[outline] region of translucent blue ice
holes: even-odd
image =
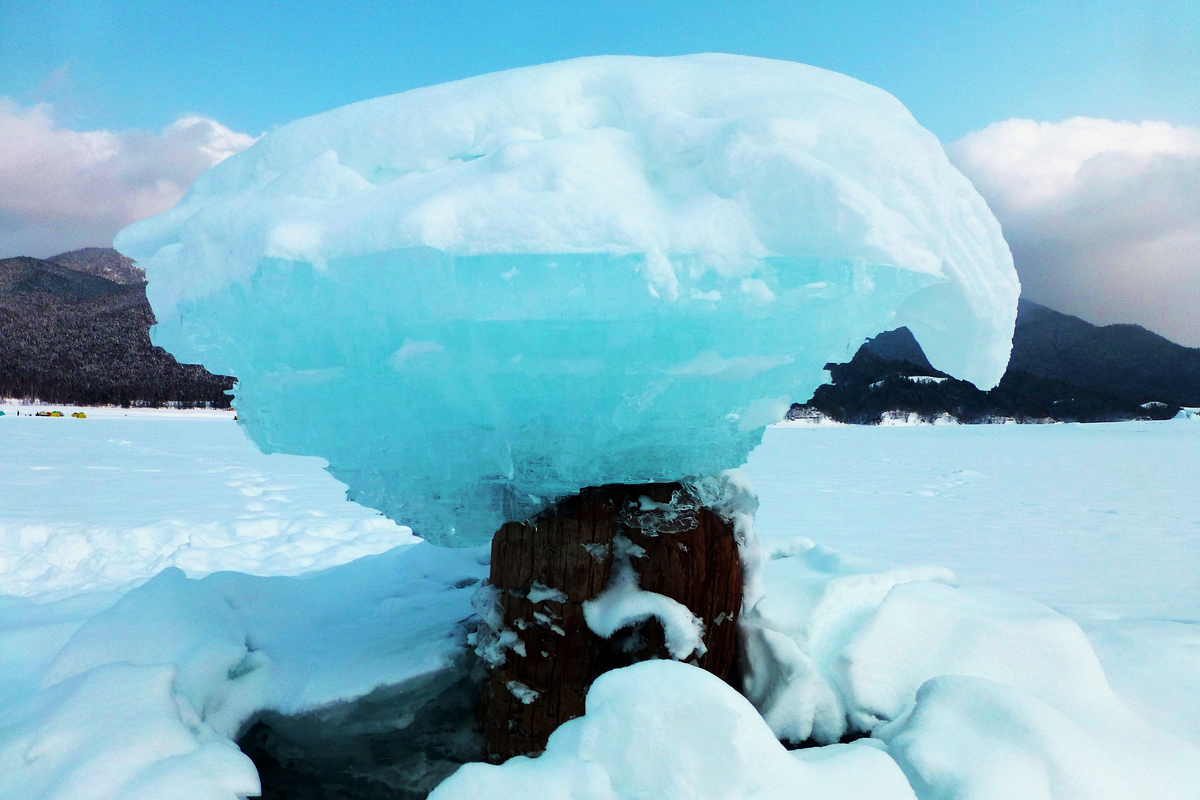
[[[969,182],[950,166],[938,142],[890,95],[847,77],[789,62],[712,55],[675,58],[590,58],[494,74],[356,104],[284,126],[202,176],[175,209],[130,227],[116,245],[147,269],[159,343],[181,358],[239,378],[236,405],[247,432],[265,450],[323,456],[354,497],[441,543],[474,543],[554,497],[588,485],[676,479],[740,465],[767,425],[822,383],[825,362],[847,358],[865,337],[903,324],[912,328],[935,365],[988,387],[996,382],[1007,364],[1018,285],[999,226]]]

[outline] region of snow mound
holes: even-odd
[[[1049,800],[1133,797],[1183,798],[1193,796],[1200,773],[1200,749],[1141,720],[1113,693],[1087,638],[1076,623],[1040,604],[993,591],[956,589],[948,572],[934,568],[882,568],[814,546],[805,551],[766,562],[762,574],[764,595],[741,619],[746,693],[778,738],[825,745],[851,734],[869,734],[885,744],[921,800],[980,800],[1009,797]]]
[[[589,693],[586,716],[561,726],[540,758],[514,758],[500,767],[468,763],[436,790],[435,797],[657,798],[759,797],[1084,800],[1132,797],[1189,798],[1200,781],[1200,750],[1141,720],[1116,698],[1080,628],[1045,606],[998,592],[960,590],[944,568],[887,566],[849,557],[799,538],[766,540],[753,559],[751,605],[741,619],[746,698],[706,672],[674,661],[647,662],[600,676]],[[488,548],[452,549],[421,543],[302,577],[258,577],[224,572],[194,581],[173,568],[120,597],[87,595],[42,605],[23,598],[0,598],[0,793],[8,799],[230,798],[254,791],[253,768],[230,743],[254,719],[266,720],[306,757],[361,758],[364,742],[400,735],[404,760],[385,765],[399,785],[428,787],[470,757],[475,702],[455,689],[470,683],[472,610],[487,570]],[[431,730],[445,739],[446,751],[431,759]],[[788,753],[777,739],[823,745]],[[871,735],[850,745],[836,743],[850,733]]]
[[[958,800],[997,800],[1019,796],[1023,800],[1122,800],[1135,797],[1180,800],[1196,797],[1196,782],[1200,775],[1200,751],[1154,729],[1100,695],[1092,716],[1106,715],[1101,722],[1082,721],[1034,695],[1006,684],[977,677],[944,675],[921,685],[912,714],[879,734],[921,798],[954,798]]]
[[[356,498],[438,541],[483,541],[502,521],[529,514],[547,499],[586,486],[707,475],[741,463],[769,424],[823,381],[823,364],[847,357],[869,335],[907,324],[937,367],[986,387],[996,383],[1007,364],[1019,286],[999,226],[969,182],[950,165],[940,145],[891,95],[847,77],[796,63],[723,55],[668,58],[599,57],[508,71],[359,103],[285,125],[204,174],[174,209],[125,229],[115,244],[145,267],[156,316],[155,340],[180,358],[238,378],[237,407],[250,436],[265,450],[323,456]]]
[[[7,798],[50,798],[65,800],[234,800],[260,792],[259,778],[254,766],[232,742],[203,723],[194,709],[173,692],[174,669],[170,665],[140,666],[119,663],[102,666],[56,686],[0,716],[0,796]]]
[[[483,797],[518,800],[534,796],[546,800],[655,800],[789,797],[840,800],[915,800],[902,771],[884,752],[861,744],[827,748],[821,753],[790,753],[779,743],[751,705],[727,684],[701,669],[672,661],[647,661],[599,676],[589,691],[585,716],[564,724],[551,736],[544,754],[536,758],[516,757],[499,766],[468,763],[435,790],[430,800],[454,800]]]
[[[530,796],[593,798],[639,796],[634,781],[661,796],[904,797],[903,776],[921,800],[1192,798],[1200,784],[1200,634],[1195,623],[1195,568],[1196,493],[1187,491],[1197,457],[1196,426],[1189,421],[1037,428],[775,430],[749,470],[763,495],[755,540],[748,519],[757,503],[745,472],[698,484],[704,502],[738,523],[747,578],[743,638],[747,693],[761,718],[726,687],[691,672],[612,674],[542,758],[468,768],[446,785],[449,796]],[[0,596],[0,796],[7,800],[233,799],[256,789],[254,769],[228,740],[257,719],[286,754],[326,768],[380,769],[399,791],[426,792],[459,764],[479,756],[468,632],[486,613],[487,551],[410,544],[314,574],[268,577],[223,573],[192,580],[172,568],[132,590],[48,598]],[[79,421],[3,417],[10,460],[0,465],[0,516],[12,531],[39,518],[69,540],[74,520],[124,532],[79,543],[79,562],[66,562],[51,597],[128,558],[115,544],[150,548],[142,525],[172,507],[182,522],[273,513],[297,522],[373,516],[347,502],[316,460],[261,456],[229,422],[203,422],[214,415],[115,411]],[[1075,610],[1105,669],[1073,623],[1045,607],[1002,592],[957,588],[950,570],[850,558],[795,534],[819,532],[841,548],[880,552],[888,558],[950,558],[963,582],[1015,591]],[[782,753],[774,738],[820,744],[870,730],[870,738]],[[195,545],[200,564],[219,564],[224,545],[210,538]],[[280,547],[303,567],[312,553]],[[530,597],[548,598],[555,590],[533,584]],[[955,556],[969,549],[987,564]],[[1080,516],[1080,508],[1118,511]],[[243,468],[261,477],[248,487]]]
[[[466,644],[472,593],[488,572],[486,549],[445,549],[420,542],[303,577],[261,577],[222,572],[197,581],[172,568],[116,600],[84,602],[88,596],[40,605],[16,597],[0,606],[0,653],[12,655],[0,660],[0,796],[14,800],[52,797],[58,800],[229,800],[258,792],[258,778],[253,765],[232,742],[256,716],[266,714],[286,727],[291,742],[319,750],[342,735],[382,737],[408,725],[420,732],[423,707],[467,678],[473,662]],[[436,779],[462,760],[441,768],[416,746],[416,773]],[[346,704],[387,690],[374,719]],[[468,704],[461,727],[468,731],[475,707]],[[401,775],[406,764],[391,764],[392,771]],[[435,723],[455,725],[455,718],[442,718]]]
[[[876,564],[845,556],[800,540],[795,554],[780,548],[759,570],[760,596],[741,616],[744,693],[757,706],[780,740],[802,743],[811,740],[824,744],[836,742],[851,730],[852,700],[842,688],[843,650],[896,585],[914,581],[954,582],[950,571],[935,567],[904,567],[880,568]],[[888,676],[881,688],[895,685]]]

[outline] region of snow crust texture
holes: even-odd
[[[493,74],[355,104],[283,126],[200,177],[179,206],[122,232],[116,246],[147,270],[157,341],[181,358],[239,378],[236,404],[249,434],[264,450],[323,456],[356,498],[438,541],[482,541],[503,521],[529,514],[545,500],[589,485],[678,479],[738,466],[769,424],[821,382],[823,363],[847,357],[867,335],[908,324],[936,366],[987,387],[997,382],[1007,362],[1019,286],[999,227],[979,195],[895,97],[850,78],[800,64],[722,55],[589,58]]]

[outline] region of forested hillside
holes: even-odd
[[[888,413],[915,414],[930,420],[946,414],[961,422],[976,423],[1008,418],[1020,421],[1061,421],[1088,422],[1170,418],[1182,407],[1200,407],[1200,349],[1183,347],[1136,325],[1099,326],[1022,299],[1020,303],[1009,366],[999,385],[986,393],[968,382],[957,380],[931,366],[913,335],[905,328],[887,332],[864,344],[849,363],[827,365],[832,381],[818,388],[809,403],[793,405],[791,417],[822,415],[845,423],[876,424]]]
[[[23,257],[0,260],[0,397],[78,404],[162,405],[166,404],[228,406],[231,398],[224,393],[234,385],[231,377],[213,375],[200,366],[179,364],[168,352],[151,344],[148,331],[155,319],[146,298],[144,276],[131,262],[110,249],[91,248],[45,260]]]

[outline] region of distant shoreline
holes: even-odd
[[[232,422],[236,416],[236,412],[233,408],[148,406],[135,406],[125,407],[118,405],[95,406],[58,403],[48,403],[10,398],[0,399],[0,409],[6,418],[10,416],[15,417],[17,411],[30,413],[22,413],[20,417],[33,416],[38,411],[59,410],[65,413],[63,419],[70,419],[70,414],[77,411],[83,412],[90,418],[110,418],[134,416],[145,417],[189,415],[198,418],[227,419]]]

